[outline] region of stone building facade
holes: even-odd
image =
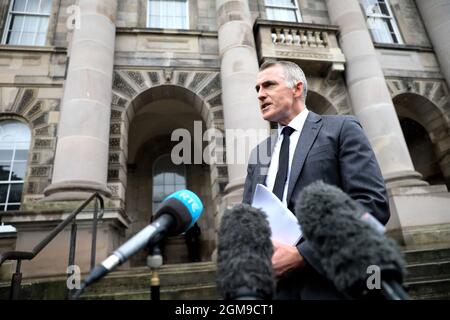
[[[193,138],[193,164],[178,166],[170,163],[168,156],[176,145],[172,133],[177,129],[183,129],[194,137],[208,130],[245,129],[251,128],[269,132],[270,126],[260,117],[254,84],[259,65],[267,59],[289,60],[298,63],[305,71],[308,81],[307,107],[318,114],[353,114],[358,117],[373,147],[389,190],[392,217],[388,225],[389,233],[406,247],[450,243],[450,124],[450,39],[450,3],[445,0],[299,0],[285,1],[251,0],[5,0],[0,5],[0,120],[2,180],[1,221],[17,227],[15,250],[29,250],[89,194],[100,192],[105,199],[106,211],[99,225],[96,256],[99,261],[147,224],[162,196],[182,187],[195,191],[205,204],[205,211],[200,219],[202,260],[210,260],[216,245],[216,232],[223,208],[241,200],[246,170],[246,163],[208,163],[194,158],[206,148],[207,141]],[[32,262],[23,264],[24,277],[64,273],[67,264],[68,236],[68,232],[62,234]],[[89,263],[91,213],[79,216],[79,236],[77,246],[77,263],[86,271]],[[7,159],[19,124],[25,124],[30,138],[25,144],[24,170],[14,172],[14,159]],[[188,258],[183,235],[167,240],[166,263],[187,262]],[[132,258],[128,266],[145,266],[145,253]],[[232,152],[233,144],[225,142],[225,156]]]

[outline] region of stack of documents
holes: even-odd
[[[302,236],[301,228],[296,217],[267,187],[261,184],[257,184],[252,203],[253,207],[263,210],[267,215],[268,221],[270,225],[272,233],[272,239],[288,245],[296,245]]]

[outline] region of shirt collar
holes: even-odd
[[[305,106],[304,110],[303,110],[293,119],[291,121],[288,125],[297,131],[301,132],[302,129],[305,121],[309,112],[309,111]],[[280,138],[282,130],[285,126],[278,124],[278,135]]]

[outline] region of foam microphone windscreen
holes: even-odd
[[[270,227],[264,212],[249,205],[243,204],[239,204],[225,211],[222,218],[218,234],[217,273],[217,283],[219,292],[225,300],[244,299],[271,299],[275,289],[275,280],[271,260],[273,250]]]
[[[338,188],[319,181],[308,186],[302,191],[296,204],[295,211],[303,232],[305,239],[309,241],[312,248],[316,252],[327,278],[333,282],[339,291],[354,294],[360,294],[361,290],[365,290],[367,278],[370,274],[370,266],[380,267],[381,275],[401,283],[405,273],[403,258],[394,241],[381,234],[360,218],[364,213],[361,206],[348,195]]]

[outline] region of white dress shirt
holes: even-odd
[[[295,150],[302,130],[309,111],[306,107],[305,109],[296,116],[296,117],[287,125],[296,130],[290,135],[289,155],[288,170],[287,177],[283,192],[282,203],[287,207],[287,200],[286,202],[288,184],[290,176],[291,170],[291,166]],[[279,157],[281,146],[283,139],[282,130],[285,126],[278,124],[278,138],[274,148],[268,172],[266,179],[266,185],[269,190],[273,190],[278,169],[279,161]]]

